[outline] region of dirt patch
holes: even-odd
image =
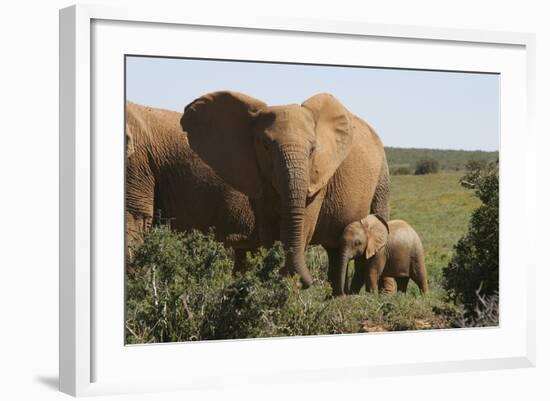
[[[427,318],[422,318],[416,319],[412,322],[405,326],[401,325],[393,326],[387,324],[365,320],[361,322],[360,332],[366,333],[377,332],[395,331],[416,330],[439,329],[446,328],[450,327],[448,322],[445,319],[436,317],[431,319]]]
[[[384,325],[378,324],[375,323],[368,320],[365,320],[361,322],[361,327],[360,332],[367,332],[365,333],[372,332],[381,332],[388,331],[388,330]]]

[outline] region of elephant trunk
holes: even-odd
[[[348,263],[351,258],[349,252],[344,249],[341,253],[338,268],[335,273],[335,277],[336,283],[333,284],[333,295],[338,296],[346,294],[347,290],[346,286],[347,270]]]
[[[286,248],[286,256],[285,269],[289,272],[296,272],[300,277],[302,282],[303,288],[307,288],[312,285],[313,280],[311,275],[305,264],[305,248],[303,228],[304,224],[304,217],[307,194],[308,172],[308,159],[304,150],[297,146],[282,146],[279,150],[279,155],[282,160],[282,168],[278,183],[281,199],[281,239]]]

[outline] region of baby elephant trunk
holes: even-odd
[[[347,269],[349,261],[351,257],[350,253],[344,249],[341,253],[338,268],[333,275],[335,275],[333,285],[333,296],[340,296],[345,295],[347,291],[346,287],[347,275]]]

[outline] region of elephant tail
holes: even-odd
[[[371,214],[375,214],[381,217],[386,221],[390,221],[390,207],[389,203],[390,199],[390,178],[389,169],[387,163],[386,156],[384,153],[383,157],[382,164],[379,177],[371,205]]]
[[[420,242],[416,247],[416,251],[411,261],[412,265],[410,271],[410,277],[417,285],[422,293],[424,294],[428,292],[428,285],[427,272],[425,264],[425,260],[423,248]]]

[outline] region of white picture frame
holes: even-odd
[[[514,222],[510,216],[513,211],[535,231],[535,138],[532,119],[534,95],[534,35],[527,34],[371,24],[364,22],[303,20],[254,16],[188,15],[181,11],[150,8],[114,8],[106,6],[79,5],[60,10],[60,345],[60,390],[74,396],[117,393],[195,389],[281,381],[356,378],[406,374],[528,367],[535,365],[534,281],[535,260],[520,261],[518,250],[533,247],[528,242],[516,247],[509,246]],[[360,335],[328,336],[150,345],[127,347],[115,325],[121,314],[123,268],[120,262],[122,246],[116,255],[102,248],[102,241],[121,245],[120,228],[123,205],[120,188],[123,175],[122,164],[123,126],[120,55],[130,53],[195,56],[209,53],[209,46],[215,46],[212,34],[232,35],[232,40],[248,40],[256,34],[273,41],[292,39],[287,58],[297,53],[298,39],[328,46],[331,40],[372,43],[373,52],[382,41],[385,47],[402,46],[403,52],[380,51],[380,57],[368,64],[387,67],[498,72],[502,75],[501,110],[501,325],[497,328],[448,330]],[[391,344],[397,352],[412,343],[420,350],[424,347],[434,350],[427,355],[415,351],[386,360],[375,350]],[[188,35],[187,28],[201,40],[200,49],[180,49],[173,35]],[[261,52],[245,54],[225,45],[215,56],[222,58],[263,58]],[[97,131],[104,123],[121,130],[109,147]],[[347,355],[360,342],[365,343],[366,358],[336,357],[345,350]],[[113,215],[106,211],[101,194],[112,188]],[[508,266],[522,264],[522,270],[512,283]],[[288,367],[288,356],[299,353],[303,355]],[[147,40],[138,41],[140,30],[147,30]],[[106,93],[106,87],[121,92],[115,96]],[[515,183],[521,183],[523,191],[512,191]],[[182,355],[197,364],[182,364]],[[114,266],[111,272],[101,273],[107,264]],[[146,368],[157,365],[163,362],[158,372]],[[112,230],[103,230],[107,224],[119,225]],[[105,165],[111,170],[110,178],[105,176]],[[415,48],[414,56],[405,50],[411,46]],[[462,51],[465,57],[460,61],[455,60]],[[113,110],[106,119],[105,108]],[[473,344],[468,350],[461,344]],[[324,351],[316,357],[319,346]],[[441,59],[435,62],[435,51]]]

